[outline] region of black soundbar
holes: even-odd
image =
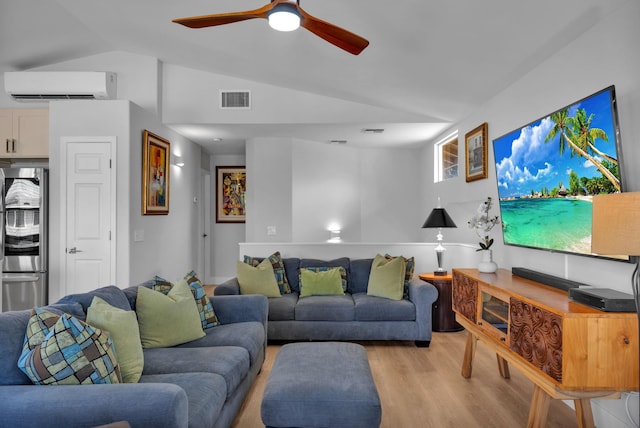
[[[570,290],[570,289],[589,285],[583,283],[558,277],[524,268],[520,267],[512,267],[512,274],[517,276],[535,281],[564,290]]]

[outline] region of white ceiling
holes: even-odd
[[[0,0],[0,72],[33,68],[110,51],[122,51],[151,56],[164,62],[382,108],[424,118],[418,123],[351,124],[312,126],[297,124],[272,126],[253,124],[226,124],[200,128],[200,137],[190,137],[204,145],[211,144],[210,130],[231,143],[258,136],[280,136],[322,141],[338,138],[360,143],[377,138],[378,145],[393,144],[415,145],[417,139],[428,140],[467,116],[496,94],[587,30],[595,23],[630,0],[459,0],[439,1],[417,0],[300,0],[302,7],[310,14],[367,38],[371,43],[358,57],[347,53],[303,29],[290,33],[272,31],[265,20],[257,19],[206,29],[190,29],[170,22],[175,18],[255,9],[264,5],[268,0],[18,0]],[[369,135],[359,132],[364,127],[387,128],[384,135]],[[174,124],[176,129],[187,129],[186,125]]]

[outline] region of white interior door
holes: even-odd
[[[116,142],[103,139],[99,141],[66,141],[66,171],[63,170],[65,184],[63,188],[66,199],[64,206],[65,212],[63,216],[66,232],[64,285],[66,283],[66,294],[86,292],[102,286],[114,284],[115,276],[115,259],[114,255],[115,241],[115,184],[112,179],[116,176],[111,165]]]

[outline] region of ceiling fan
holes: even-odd
[[[292,31],[301,26],[332,44],[356,56],[369,45],[369,41],[353,33],[332,24],[311,16],[300,7],[299,0],[292,1],[284,0],[272,0],[269,4],[255,10],[198,16],[176,19],[172,21],[190,28],[201,28],[222,25],[257,18],[268,19],[270,26],[276,30],[285,31]]]

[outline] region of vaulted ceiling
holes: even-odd
[[[205,29],[189,29],[171,22],[175,18],[255,9],[264,5],[268,0],[109,0],[21,0],[2,2],[0,17],[0,72],[33,68],[109,51],[122,51],[152,56],[164,62],[381,108],[419,117],[430,133],[423,138],[432,138],[452,123],[458,122],[537,65],[579,36],[597,22],[630,0],[538,0],[534,1],[468,0],[433,1],[421,0],[300,0],[300,5],[310,14],[369,39],[370,44],[358,57],[343,51],[302,28],[290,33],[273,31],[264,19],[256,19]],[[229,126],[229,132],[242,139],[267,130],[251,124]],[[291,137],[318,139],[322,133],[301,124],[291,127]],[[401,131],[394,139],[404,138]]]

